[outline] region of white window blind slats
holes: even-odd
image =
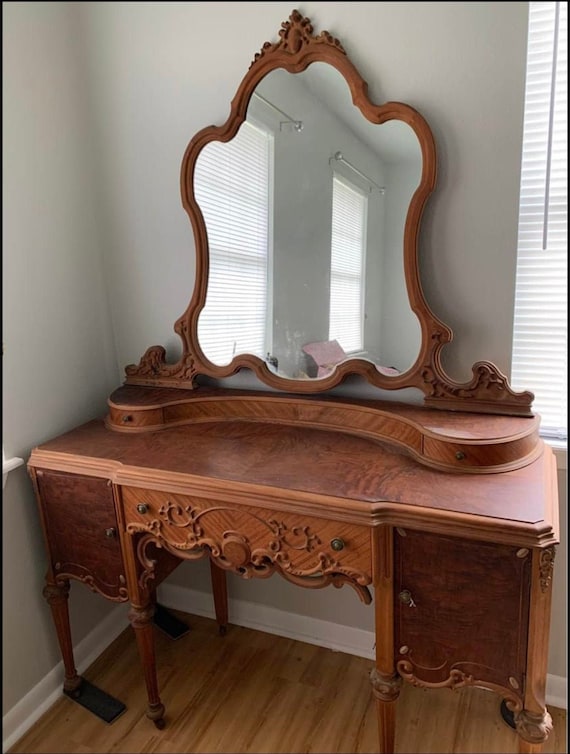
[[[330,308],[329,321],[329,340],[336,339],[346,353],[361,351],[363,347],[363,290],[364,256],[366,240],[366,225],[367,197],[347,181],[334,175],[333,183],[331,254]]]
[[[207,359],[218,365],[226,365],[239,353],[252,353],[261,356],[265,354],[268,289],[268,257],[270,245],[269,231],[271,138],[269,134],[245,121],[235,138],[226,143],[212,142],[201,153],[196,163],[195,180],[195,194],[208,230],[210,268],[206,303],[198,322],[199,339]]]
[[[535,394],[534,408],[541,416],[541,431],[543,435],[561,439],[567,437],[567,65],[567,3],[531,2],[529,6],[529,25],[521,179],[513,354],[511,382],[516,389],[531,389]]]

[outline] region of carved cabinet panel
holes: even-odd
[[[521,699],[524,692],[527,644],[532,553],[528,549],[398,529],[395,533],[395,652],[398,671],[404,678],[418,685],[441,686],[483,685],[492,688],[497,686],[507,690],[506,696]]]
[[[245,505],[237,505],[196,497],[128,487],[122,487],[122,502],[127,533],[133,535],[146,534],[148,544],[154,542],[183,558],[193,559],[206,554],[220,567],[239,573],[245,578],[266,577],[277,571],[288,580],[303,586],[317,588],[331,583],[338,586],[346,582],[355,587],[364,601],[371,601],[366,585],[371,584],[371,537],[369,528],[286,512],[278,512]],[[151,560],[145,553],[143,535],[138,557],[152,569]]]
[[[123,601],[127,600],[127,592],[111,483],[106,479],[39,469],[36,473],[39,502],[43,512],[49,556],[56,577],[75,578],[85,583],[93,590],[112,600]]]

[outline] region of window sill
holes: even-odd
[[[9,472],[20,466],[24,464],[24,459],[15,457],[6,460],[3,455],[3,489],[4,489]]]
[[[557,465],[558,470],[567,470],[567,443],[559,441],[545,439],[545,443],[549,445],[552,449],[554,453],[556,459]]]

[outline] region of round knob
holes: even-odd
[[[122,421],[123,423],[127,423],[132,421],[132,416],[130,415],[123,415],[122,417]]]
[[[408,590],[404,590],[399,593],[399,598],[402,604],[410,606],[415,606],[412,596],[411,592]]]
[[[137,511],[142,514],[144,514],[148,512],[149,508],[148,504],[144,503],[139,503],[137,506]]]
[[[344,549],[345,545],[344,541],[340,538],[334,538],[333,540],[332,538],[330,545],[333,550],[339,552],[337,551],[341,551]]]
[[[114,538],[116,535],[116,530],[113,526],[109,528],[105,529],[105,536],[109,538]]]
[[[455,458],[460,461],[465,459],[465,453],[462,451],[457,451],[455,454]]]

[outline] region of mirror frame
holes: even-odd
[[[272,388],[290,393],[322,393],[340,384],[348,375],[358,375],[374,386],[389,391],[415,387],[423,392],[425,405],[438,408],[512,415],[532,415],[532,392],[514,392],[505,377],[492,362],[480,361],[472,365],[473,378],[467,383],[458,383],[447,376],[441,364],[441,349],[454,338],[451,329],[436,317],[425,300],[419,275],[418,244],[420,222],[427,199],[435,187],[437,171],[436,147],[431,129],[422,115],[406,103],[392,102],[376,105],[369,100],[368,86],[348,57],[341,43],[326,30],[315,36],[310,20],[294,9],[287,21],[282,23],[277,43],[266,42],[254,58],[231,103],[230,115],[224,125],[207,127],[198,132],[187,146],[181,166],[181,198],[194,232],[196,252],[196,275],[193,295],[187,308],[173,328],[182,340],[182,356],[176,364],[167,364],[165,348],[154,345],[146,351],[138,365],[126,366],[126,384],[194,389],[199,374],[217,379],[228,377],[245,368],[251,370],[261,382]],[[212,141],[226,142],[232,139],[246,118],[248,105],[255,88],[269,72],[281,67],[292,74],[304,71],[310,64],[317,61],[327,63],[336,68],[348,84],[354,104],[366,119],[378,125],[391,120],[401,120],[413,129],[419,141],[422,157],[421,179],[408,208],[403,237],[404,272],[410,307],[417,317],[421,328],[421,343],[418,356],[410,368],[398,375],[388,376],[379,373],[374,364],[363,359],[350,358],[342,362],[326,377],[303,380],[281,377],[270,370],[264,360],[251,354],[237,354],[227,366],[215,365],[205,357],[198,339],[198,319],[206,301],[209,267],[209,248],[207,231],[203,215],[195,198],[193,185],[196,162],[201,150]]]

